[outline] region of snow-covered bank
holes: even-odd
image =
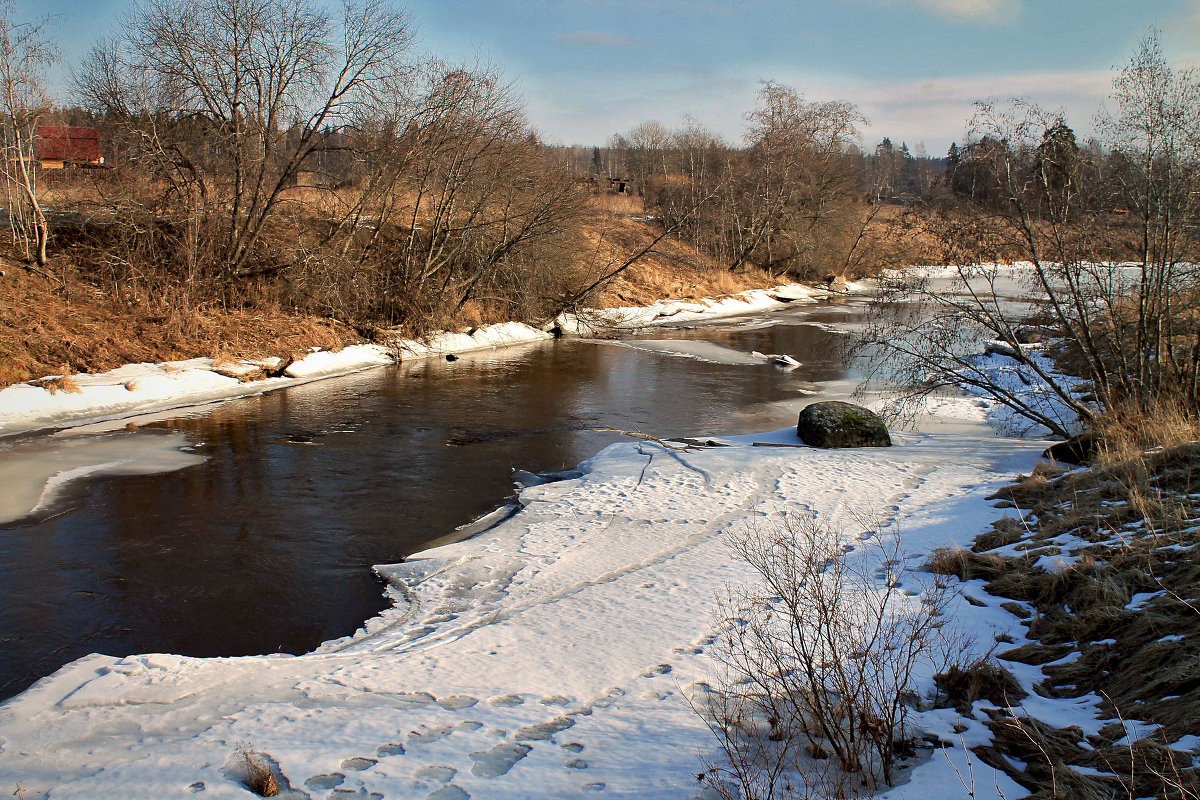
[[[317,351],[293,362],[280,377],[244,380],[249,374],[278,366],[278,360],[214,364],[213,359],[201,358],[173,362],[131,364],[104,373],[71,375],[67,385],[26,383],[10,386],[0,391],[0,436],[53,427],[88,424],[97,421],[246,396],[323,378],[346,374],[392,362],[390,351],[375,345],[355,345],[336,352]]]
[[[552,338],[552,334],[521,323],[509,322],[475,328],[469,333],[442,332],[420,340],[396,339],[387,347],[369,344],[351,346],[337,352],[315,351],[293,361],[279,377],[260,378],[264,368],[279,367],[278,359],[214,363],[212,358],[199,358],[173,362],[131,364],[104,373],[73,375],[68,381],[44,380],[10,386],[0,390],[0,437],[54,427],[71,426],[248,396],[322,378],[339,376],[403,360],[507,346]],[[633,328],[691,321],[702,321],[784,307],[789,303],[833,296],[834,292],[793,284],[769,290],[752,290],[726,297],[689,303],[664,301],[645,308],[606,309],[563,317],[556,323],[562,333],[587,335],[601,328]],[[858,284],[847,284],[847,292],[861,289]]]
[[[523,489],[521,512],[474,539],[427,550],[403,565],[381,566],[396,604],[353,638],[328,643],[312,655],[208,659],[155,655],[118,659],[96,655],[69,665],[0,707],[0,787],[21,783],[27,798],[160,798],[200,792],[205,797],[249,797],[238,781],[235,748],[244,741],[276,763],[298,797],[478,798],[619,796],[645,798],[704,798],[698,755],[714,753],[712,736],[687,703],[715,669],[707,652],[717,634],[713,600],[725,585],[750,580],[750,572],[726,547],[727,534],[738,526],[799,508],[852,535],[854,513],[873,514],[902,538],[905,558],[918,564],[933,546],[968,542],[999,513],[983,498],[1018,469],[1028,468],[1044,443],[989,438],[985,429],[973,435],[898,434],[896,448],[837,452],[753,444],[798,445],[793,430],[726,440],[730,446],[679,452],[640,442],[615,444],[584,464],[581,477]],[[949,764],[937,756],[917,768],[912,783],[893,790],[891,797],[963,797]],[[953,742],[953,712],[927,712],[919,724]],[[963,732],[968,745],[983,740],[982,724]],[[999,786],[1011,797],[1020,790],[1002,778]],[[997,615],[994,629],[1011,624]]]
[[[645,307],[624,307],[591,310],[561,315],[554,321],[554,326],[566,334],[588,336],[608,330],[630,330],[714,319],[776,309],[792,303],[808,303],[862,291],[866,288],[866,284],[847,282],[840,291],[797,284],[782,285],[771,289],[754,289],[722,297],[692,301],[664,300]]]

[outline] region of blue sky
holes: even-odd
[[[952,140],[961,140],[974,100],[1024,96],[1053,109],[1062,108],[1077,131],[1085,136],[1107,92],[1114,68],[1123,65],[1149,26],[1159,27],[1167,55],[1180,64],[1200,63],[1200,0],[700,0],[410,0],[407,4],[425,50],[454,61],[483,60],[499,68],[525,98],[530,119],[548,142],[599,144],[645,120],[656,119],[674,128],[688,115],[734,142],[741,138],[744,113],[752,108],[759,80],[774,80],[793,85],[812,100],[839,99],[855,102],[871,122],[862,135],[868,147],[884,136],[942,155]],[[67,65],[74,64],[96,36],[116,31],[128,0],[16,0],[17,17],[58,14],[54,29]]]

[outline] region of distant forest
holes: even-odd
[[[674,129],[650,120],[593,147],[555,147],[540,141],[511,85],[493,68],[449,63],[414,47],[410,17],[382,0],[350,3],[336,16],[314,0],[152,0],[136,5],[116,38],[100,42],[75,65],[69,108],[53,108],[42,86],[55,52],[48,21],[18,22],[8,6],[0,62],[0,116],[13,255],[49,275],[55,269],[129,305],[161,308],[286,309],[336,320],[368,335],[383,327],[414,333],[502,319],[547,321],[560,311],[591,302],[605,284],[668,241],[690,248],[708,269],[761,274],[772,280],[816,280],[870,273],[917,260],[1029,258],[1028,237],[980,233],[979,225],[1020,208],[1022,229],[1104,230],[1088,239],[1088,258],[1135,258],[1155,233],[1143,230],[1160,207],[1144,200],[1160,181],[1162,159],[1183,158],[1190,176],[1193,152],[1145,143],[1146,114],[1138,110],[1109,122],[1098,138],[1080,144],[1063,116],[1022,102],[1003,108],[981,104],[968,139],[941,158],[889,139],[864,147],[862,113],[849,101],[810,101],[795,87],[763,81],[739,142],[730,142],[692,121]],[[104,164],[38,155],[53,126],[74,126],[97,131]],[[1152,39],[1130,65],[1134,75],[1172,75]],[[1195,119],[1194,105],[1181,101],[1183,125]],[[1117,92],[1160,91],[1119,85]]]

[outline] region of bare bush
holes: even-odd
[[[755,571],[762,585],[731,591],[720,606],[725,634],[716,656],[725,674],[701,710],[725,753],[724,763],[711,764],[706,779],[721,796],[757,800],[804,797],[858,797],[891,784],[898,760],[908,752],[914,733],[906,723],[916,697],[917,673],[930,665],[942,668],[953,633],[943,613],[953,597],[948,581],[935,575],[925,579],[906,569],[897,541],[876,527],[868,528],[852,548],[845,545],[840,532],[822,525],[811,515],[788,515],[777,524],[749,526],[735,536],[732,547]],[[921,588],[918,596],[910,596],[909,588]]]

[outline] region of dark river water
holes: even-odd
[[[164,474],[95,478],[77,483],[45,519],[0,528],[0,699],[11,696],[69,661],[93,652],[119,656],[149,651],[209,656],[307,652],[326,639],[348,635],[384,607],[383,587],[370,566],[400,560],[504,502],[513,492],[512,469],[540,472],[570,468],[622,437],[595,428],[637,430],[660,437],[750,432],[787,426],[813,384],[850,378],[844,347],[848,337],[816,324],[855,321],[863,306],[805,306],[773,315],[769,327],[761,319],[690,330],[660,330],[645,338],[703,339],[741,351],[790,354],[804,364],[791,372],[770,365],[722,364],[640,350],[622,343],[563,340],[384,368],[203,408],[111,436],[146,436],[147,426],[182,432],[205,462]]]

